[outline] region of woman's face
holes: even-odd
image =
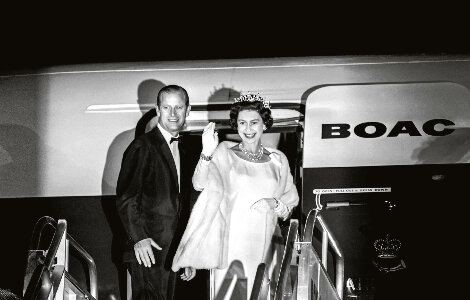
[[[263,133],[265,126],[262,119],[260,115],[257,111],[251,110],[244,110],[239,112],[237,120],[237,129],[238,133],[242,140],[244,144],[252,144],[257,145]]]

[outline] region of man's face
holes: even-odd
[[[186,106],[184,96],[180,93],[164,93],[161,100],[160,105],[156,107],[157,116],[159,117],[159,124],[166,130],[174,136],[178,135],[179,131],[181,131],[185,123],[186,118],[189,114],[191,106]]]

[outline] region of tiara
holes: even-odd
[[[270,108],[270,102],[261,96],[260,97],[259,93],[256,94],[249,92],[247,94],[241,95],[238,97],[234,98],[234,101],[235,103],[240,102],[251,102],[258,101],[262,102],[263,106],[266,108]]]

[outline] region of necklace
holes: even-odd
[[[260,148],[259,149],[256,153],[252,153],[248,151],[245,147],[242,142],[240,143],[239,144],[239,148],[245,155],[249,160],[253,161],[257,161],[261,159],[264,151],[263,148],[262,144],[260,144]]]

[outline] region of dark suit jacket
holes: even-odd
[[[201,148],[196,145],[184,145],[189,143],[190,137],[184,137],[179,144],[180,155],[181,189],[179,193],[176,167],[169,147],[159,129],[156,127],[149,132],[139,136],[130,144],[124,153],[116,191],[117,196],[116,203],[120,217],[128,236],[128,244],[124,256],[124,262],[136,261],[133,246],[136,242],[146,238],[152,238],[163,250],[154,252],[157,265],[165,265],[165,269],[169,269],[174,252],[178,244],[186,223],[189,212],[190,201],[192,189],[191,179],[197,159],[195,153]],[[196,151],[189,151],[184,148],[192,149]]]

